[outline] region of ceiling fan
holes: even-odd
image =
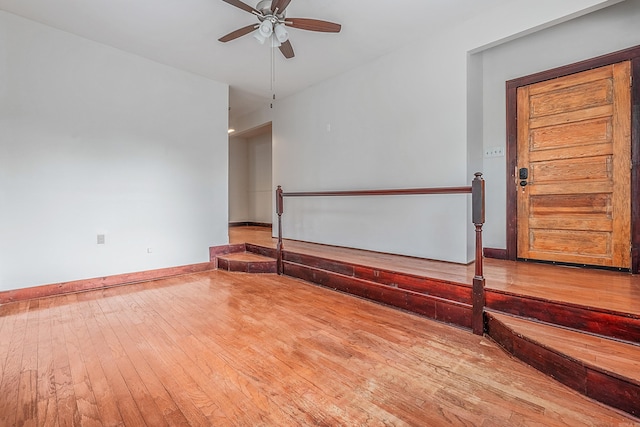
[[[286,9],[292,0],[263,0],[258,3],[255,8],[239,0],[222,0],[225,2],[253,14],[258,18],[259,22],[236,30],[220,38],[219,42],[227,42],[235,39],[255,31],[254,36],[262,45],[269,38],[273,47],[279,47],[280,51],[286,58],[290,58],[294,57],[294,52],[291,43],[288,39],[288,33],[284,26],[311,31],[339,33],[342,25],[326,21],[306,18],[285,18]]]

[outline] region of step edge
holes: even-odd
[[[442,302],[466,308],[471,308],[473,305],[465,303],[436,296],[431,294],[421,293],[397,286],[393,286],[369,280],[354,276],[345,275],[338,272],[331,271],[289,261],[283,261],[286,263],[299,266],[313,270],[326,272],[362,282],[367,283],[386,288],[400,290],[408,293],[412,295],[417,295],[423,297],[427,297]]]
[[[495,313],[505,316],[512,317],[522,320],[542,324],[549,327],[568,330],[580,334],[589,335],[623,344],[627,344],[638,347],[635,343],[631,343],[619,340],[606,336],[593,334],[570,328],[539,321],[536,319],[531,319],[498,312],[492,312],[488,311],[487,314],[493,317],[494,320],[500,322],[502,326],[510,331],[520,338],[555,354],[563,357],[572,362],[591,370],[599,372],[636,386],[640,388],[640,380],[623,376],[617,372],[611,370],[607,368],[593,364],[592,362],[581,359],[563,352],[558,349],[543,343],[529,336],[523,334],[515,330],[493,315]],[[500,347],[504,348],[501,344]]]
[[[266,263],[274,262],[278,261],[274,258],[272,258],[251,253],[252,252],[244,252],[246,253],[250,253],[255,256],[259,257],[264,259],[249,260],[235,259],[232,257],[235,255],[242,254],[244,253],[238,252],[234,253],[232,253],[224,255],[219,256],[216,258],[221,259],[230,260],[236,262],[243,262]]]
[[[319,269],[301,264],[285,262],[285,275],[302,280],[312,285],[320,286],[330,290],[344,293],[353,297],[360,298],[395,309],[400,310],[467,331],[471,331],[471,305],[426,294],[417,293],[404,289],[392,287],[378,283],[336,273],[326,270]],[[315,278],[315,272],[321,275]],[[330,282],[335,279],[335,283]]]
[[[527,321],[551,327],[589,336],[607,340],[617,343],[631,346],[640,348],[640,342],[631,341],[586,330],[584,330],[560,324],[553,323],[536,318],[523,316],[511,313],[504,312],[494,309],[485,307],[485,312],[487,313],[514,318],[518,320]]]
[[[442,299],[442,300],[471,305],[472,301],[472,287],[470,284],[435,278],[430,277],[426,275],[419,275],[378,268],[355,263],[350,263],[338,260],[290,251],[285,253],[282,260],[293,264],[307,266],[321,270],[341,275],[345,277],[351,277],[373,283],[416,293],[420,295],[427,295]],[[394,276],[398,276],[405,279],[425,282],[425,287],[424,292],[416,289],[420,284],[414,286],[410,283],[405,284],[398,281],[384,280],[388,277]],[[330,263],[338,268],[326,268],[322,266],[309,265],[297,261],[304,261],[304,258],[310,258],[317,261]],[[449,296],[439,296],[440,292],[436,288],[437,286],[450,287],[454,289]],[[365,272],[379,272],[379,277],[373,277]],[[468,295],[455,296],[455,292],[468,292]],[[297,255],[303,258],[293,257],[293,259],[289,257],[290,254]],[[360,274],[363,272],[357,270],[363,270],[366,274]]]

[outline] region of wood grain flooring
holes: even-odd
[[[285,277],[212,271],[126,286],[0,305],[0,426],[28,425],[137,426],[392,426],[638,426],[639,422],[583,397],[512,358],[487,339],[410,314]]]
[[[520,262],[491,259],[484,259],[484,272],[487,288],[522,295],[530,296],[619,312],[640,315],[640,275],[633,275],[629,273],[558,266],[529,262]],[[285,250],[345,261],[357,264],[438,279],[471,284],[474,276],[474,264],[466,265],[339,247],[288,240],[284,241]],[[275,248],[277,240],[271,237],[271,229],[262,227],[239,227],[229,229],[230,243],[242,243],[247,242]]]

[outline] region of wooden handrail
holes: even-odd
[[[465,187],[447,187],[425,188],[403,189],[369,190],[328,191],[316,192],[292,192],[282,193],[282,197],[297,197],[320,196],[377,196],[400,195],[417,195],[440,194],[448,194],[471,193],[473,188],[470,185]]]
[[[400,189],[368,190],[329,191],[311,192],[293,192],[285,193],[279,185],[276,190],[276,211],[278,219],[277,266],[278,274],[283,274],[283,263],[282,252],[284,248],[282,236],[282,216],[284,209],[284,197],[318,197],[341,196],[376,196],[409,195],[452,194],[472,194],[472,217],[476,235],[475,254],[475,274],[473,279],[472,296],[473,305],[472,310],[472,327],[474,334],[482,335],[484,331],[484,315],[485,297],[484,293],[485,281],[483,274],[482,228],[485,221],[485,183],[480,172],[477,172],[471,186]]]

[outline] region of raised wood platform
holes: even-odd
[[[486,305],[491,314],[486,316],[486,332],[508,351],[535,367],[587,395],[637,417],[640,395],[634,362],[640,359],[640,278],[624,273],[495,260],[486,260],[485,267],[487,281]],[[286,240],[283,256],[284,274],[416,313],[440,321],[467,329],[471,327],[471,287],[474,266],[469,266]],[[263,255],[274,256],[275,241],[268,230],[249,227],[233,229],[232,242],[246,240],[245,249],[259,251]],[[589,357],[598,359],[604,365],[590,364],[574,356],[568,348],[573,347],[577,353],[588,352],[595,342],[601,342],[604,352],[595,352]],[[557,342],[571,336],[564,346],[551,347],[550,341],[543,341],[540,337],[547,333],[547,337],[558,334]],[[528,329],[538,332],[538,337],[528,337]],[[610,360],[605,356],[608,351],[613,352]],[[512,316],[529,319],[518,320]],[[526,328],[522,322],[530,322]]]

